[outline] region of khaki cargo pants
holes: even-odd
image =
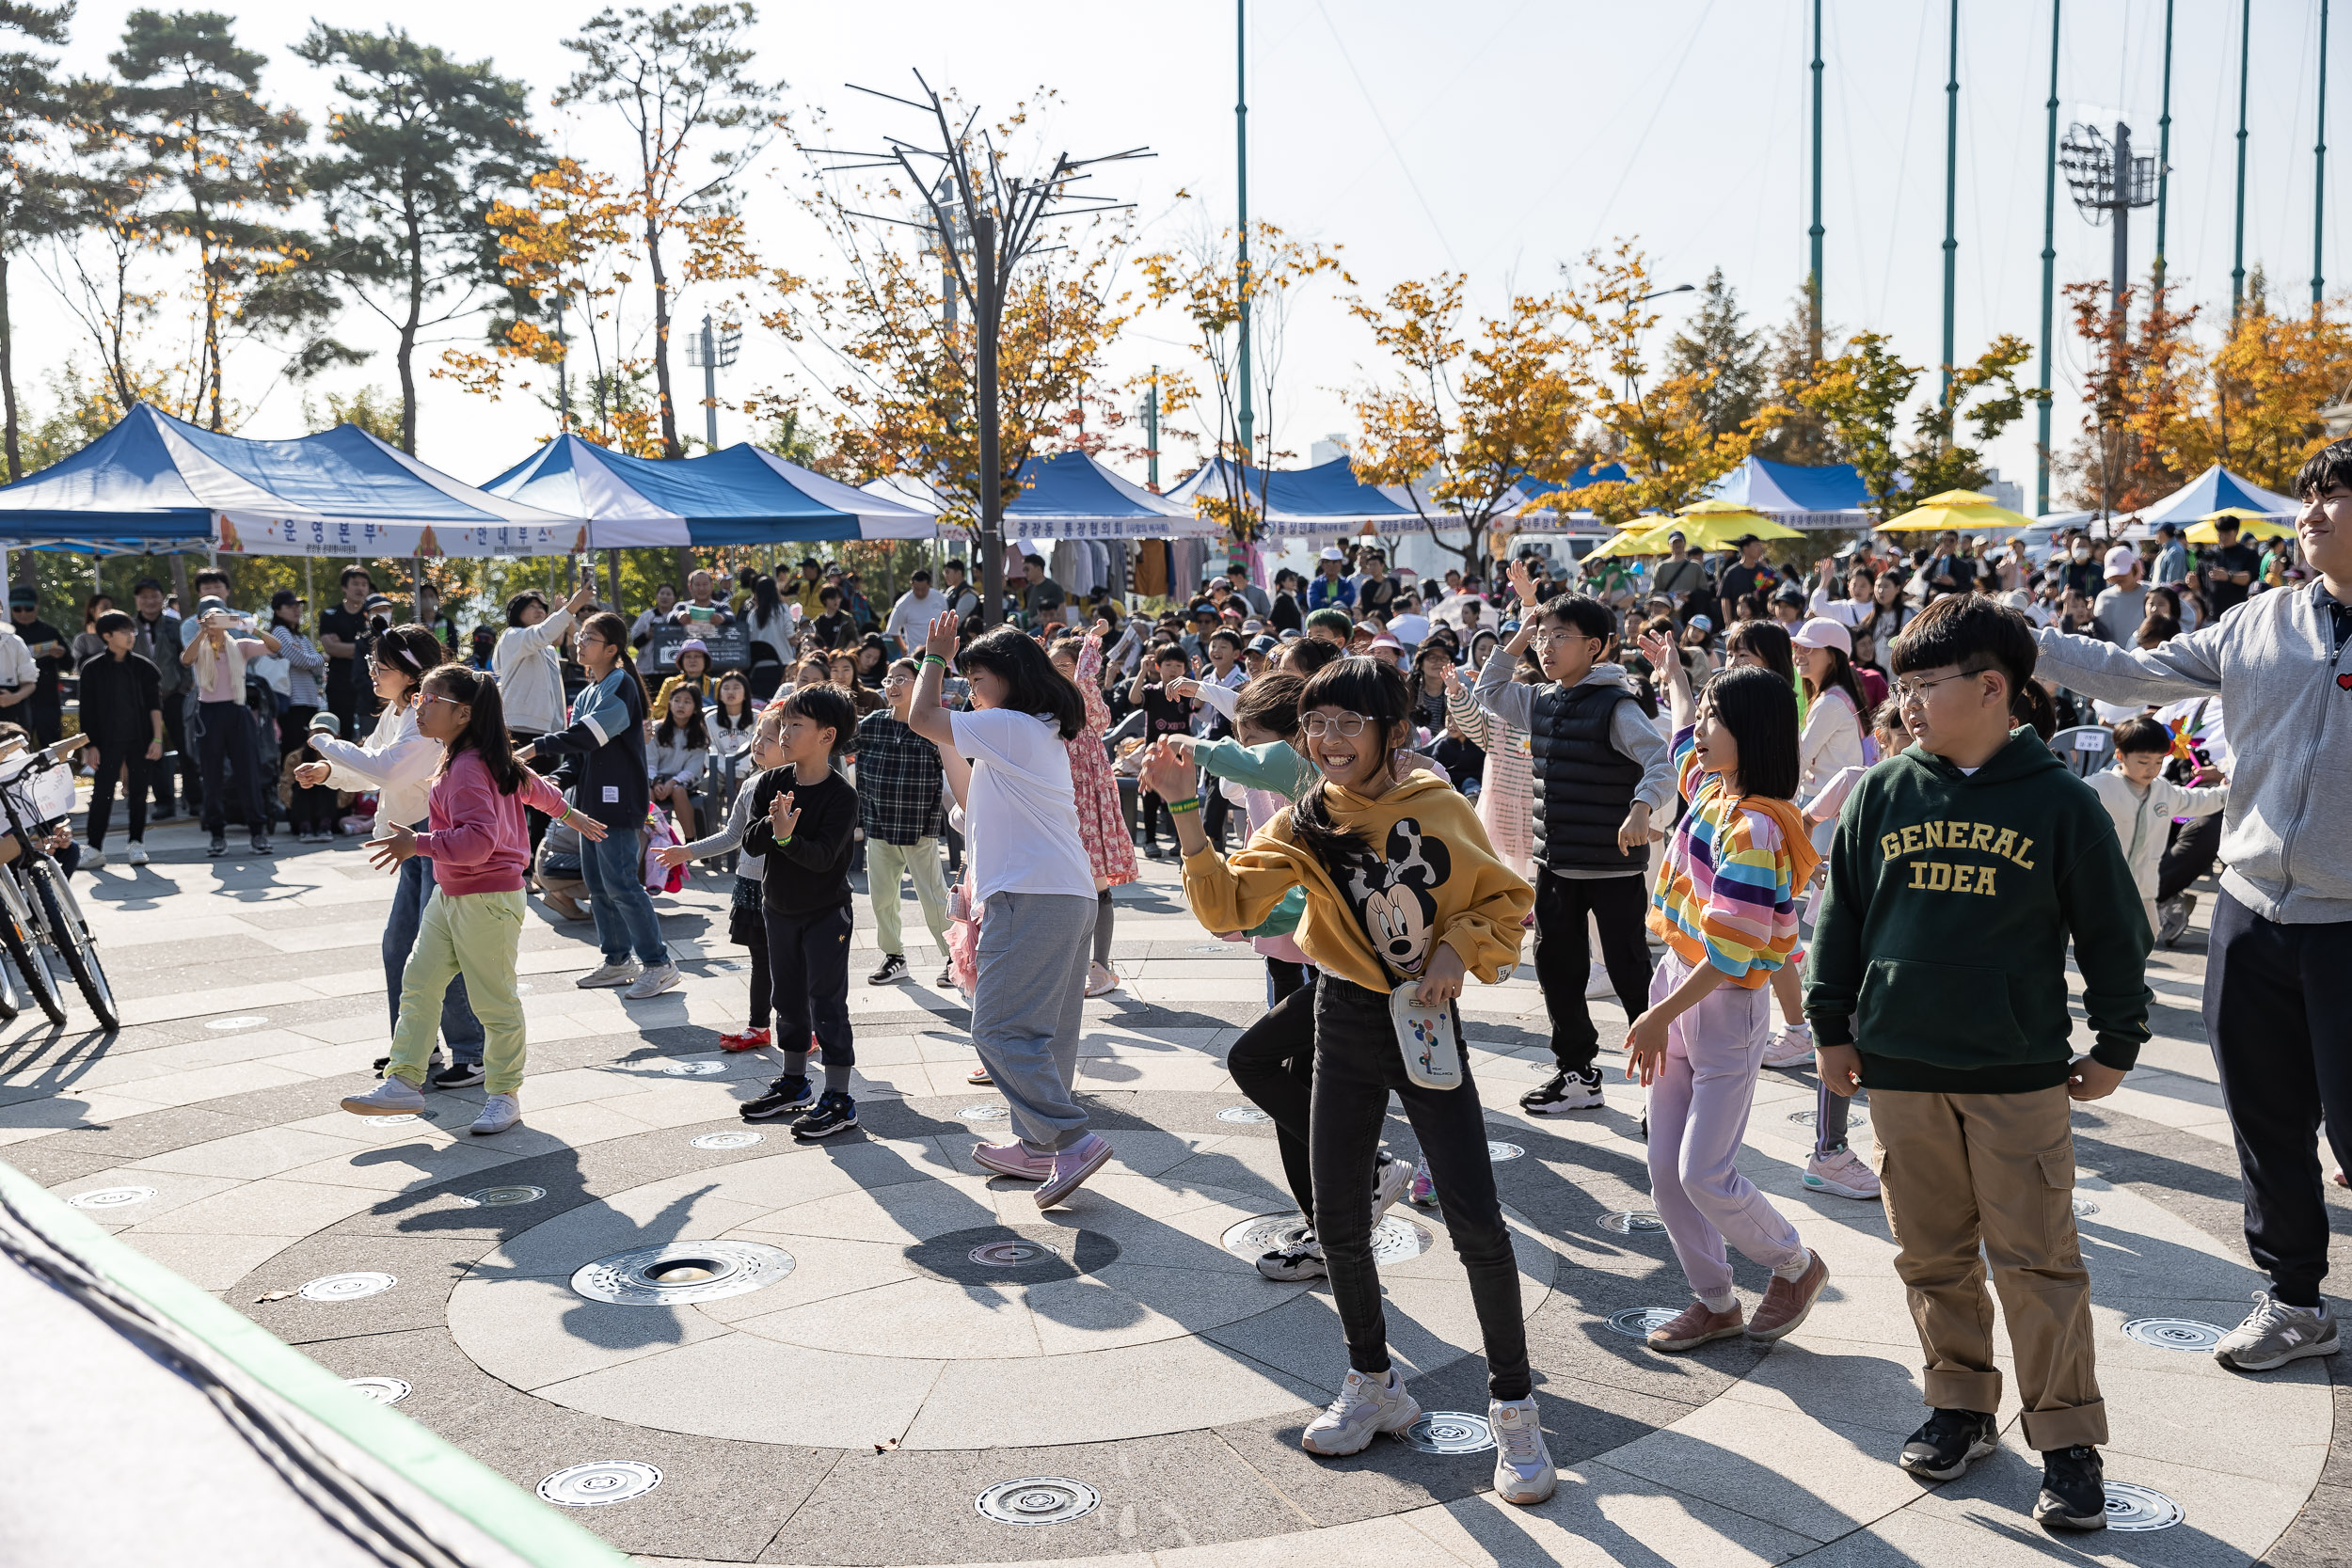
[[[1987,1260],[2012,1343],[2026,1439],[2037,1451],[2107,1441],[2107,1426],[2097,1383],[2087,1272],[2082,1261],[2072,1206],[2074,1172],[2068,1094],[2063,1085],[2028,1093],[1956,1095],[1874,1090],[1869,1101],[1885,1208],[1899,1248],[1897,1263],[1925,1356],[1925,1396],[1930,1407],[1998,1412],[2003,1380],[1994,1362],[1992,1302],[1985,1288]]]

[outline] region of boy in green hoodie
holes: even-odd
[[[1901,1450],[1902,1468],[1942,1481],[1995,1449],[2001,1376],[1994,1364],[1980,1249],[1989,1261],[2014,1347],[2025,1437],[2045,1459],[2035,1519],[2066,1529],[2105,1527],[2101,1445],[2108,1434],[2095,1371],[2088,1286],[2074,1221],[2070,1101],[2109,1095],[2133,1065],[2148,1029],[2144,965],[2151,940],[2115,830],[2096,794],[2058,761],[2029,728],[2010,729],[2010,700],[2032,675],[2036,643],[2023,615],[1980,594],[1938,599],[1892,645],[1897,694],[1915,744],[1860,780],[1840,813],[1806,981],[1821,1080],[1841,1096],[1869,1088],[1887,1212],[1923,1353],[1930,1418]],[[2095,1043],[2089,1057],[2072,1056],[2065,959],[2072,939]]]

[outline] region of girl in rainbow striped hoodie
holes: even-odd
[[[1696,1299],[1681,1315],[1647,1335],[1652,1349],[1677,1352],[1741,1333],[1765,1341],[1784,1338],[1803,1322],[1826,1281],[1826,1267],[1736,1164],[1770,1033],[1768,980],[1797,947],[1799,899],[1819,857],[1791,799],[1800,781],[1795,697],[1787,680],[1762,668],[1725,669],[1709,682],[1703,702],[1693,703],[1687,673],[1664,638],[1644,636],[1643,651],[1665,676],[1677,732],[1672,748],[1688,810],[1673,832],[1653,892],[1649,924],[1669,950],[1653,978],[1646,1009],[1629,1032],[1629,1071],[1647,1088],[1647,1158],[1657,1207]],[[1743,1323],[1726,1245],[1772,1271],[1755,1320]]]

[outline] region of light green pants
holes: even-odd
[[[946,951],[946,892],[939,843],[935,837],[925,837],[909,846],[898,846],[870,836],[866,842],[869,895],[873,911],[878,943],[884,954],[904,954],[899,892],[901,876],[911,877],[927,926],[943,958]]]
[[[517,993],[516,960],[527,899],[520,889],[453,896],[437,888],[427,900],[417,935],[404,970],[401,1000],[387,1072],[421,1087],[440,1019],[442,999],[453,977],[463,974],[473,1010],[485,1028],[485,1092],[516,1094],[522,1081],[526,1049],[524,1017]]]

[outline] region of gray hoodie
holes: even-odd
[[[2307,587],[2261,593],[2227,612],[2217,623],[2148,650],[2131,651],[2048,627],[2038,632],[2041,673],[2102,701],[2155,704],[2218,693],[2229,721],[2234,765],[2220,847],[2223,889],[2265,919],[2288,925],[2352,921],[2352,821],[2342,809],[2340,793],[2352,777],[2352,680],[2333,630],[2332,599],[2316,580]]]

